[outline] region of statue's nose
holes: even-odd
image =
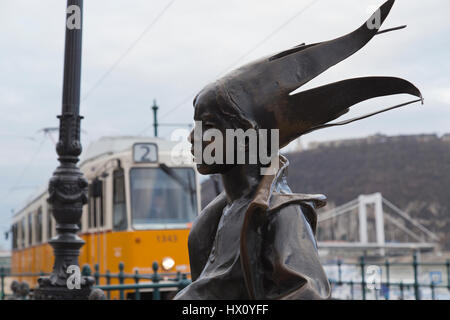
[[[191,131],[187,139],[189,143],[190,142],[192,145],[193,143],[193,139],[194,129],[192,130]]]

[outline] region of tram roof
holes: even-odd
[[[138,136],[105,136],[89,144],[88,148],[83,152],[81,161],[80,162],[80,167],[85,163],[94,159],[100,158],[100,157],[130,150],[135,143],[156,143],[160,152],[169,151],[173,146],[180,142],[176,142],[159,138]],[[13,217],[18,215],[26,208],[35,201],[39,199],[42,195],[46,193],[48,189],[48,184],[45,184],[30,194],[22,203],[20,210],[16,211]]]
[[[167,140],[159,138],[152,137],[132,136],[116,136],[114,137],[103,137],[91,143],[83,154],[80,166],[89,161],[100,157],[105,155],[109,155],[130,150],[135,143],[157,143],[159,151],[169,151],[177,142]]]
[[[20,202],[19,210],[15,211],[13,215],[13,218],[17,216],[22,213],[25,209],[36,201],[41,198],[41,196],[45,194],[48,190],[48,184],[44,184],[29,194],[25,199]]]

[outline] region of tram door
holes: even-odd
[[[102,180],[96,177],[89,186],[88,215],[88,227],[89,233],[86,245],[87,245],[88,263],[90,266],[99,265],[99,271],[102,273],[106,271],[106,245],[107,247],[106,238],[105,199],[104,197],[107,193],[105,189],[107,180]]]

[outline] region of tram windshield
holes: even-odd
[[[196,216],[197,206],[195,175],[193,168],[170,168],[162,164],[159,168],[132,168],[130,172],[132,223],[135,230],[185,227],[187,223],[192,222]]]

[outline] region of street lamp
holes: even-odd
[[[82,149],[80,141],[80,122],[82,118],[79,114],[82,41],[82,20],[83,0],[67,0],[63,89],[62,115],[58,116],[60,120],[59,139],[56,148],[60,164],[54,172],[49,184],[49,196],[47,200],[52,209],[56,223],[57,236],[50,240],[49,244],[53,247],[55,259],[52,274],[48,277],[41,277],[38,281],[39,285],[35,292],[34,299],[88,299],[94,279],[90,277],[81,277],[78,260],[80,248],[84,245],[84,241],[76,234],[79,229],[77,225],[81,218],[83,205],[87,202],[87,189],[88,183],[77,166]]]

